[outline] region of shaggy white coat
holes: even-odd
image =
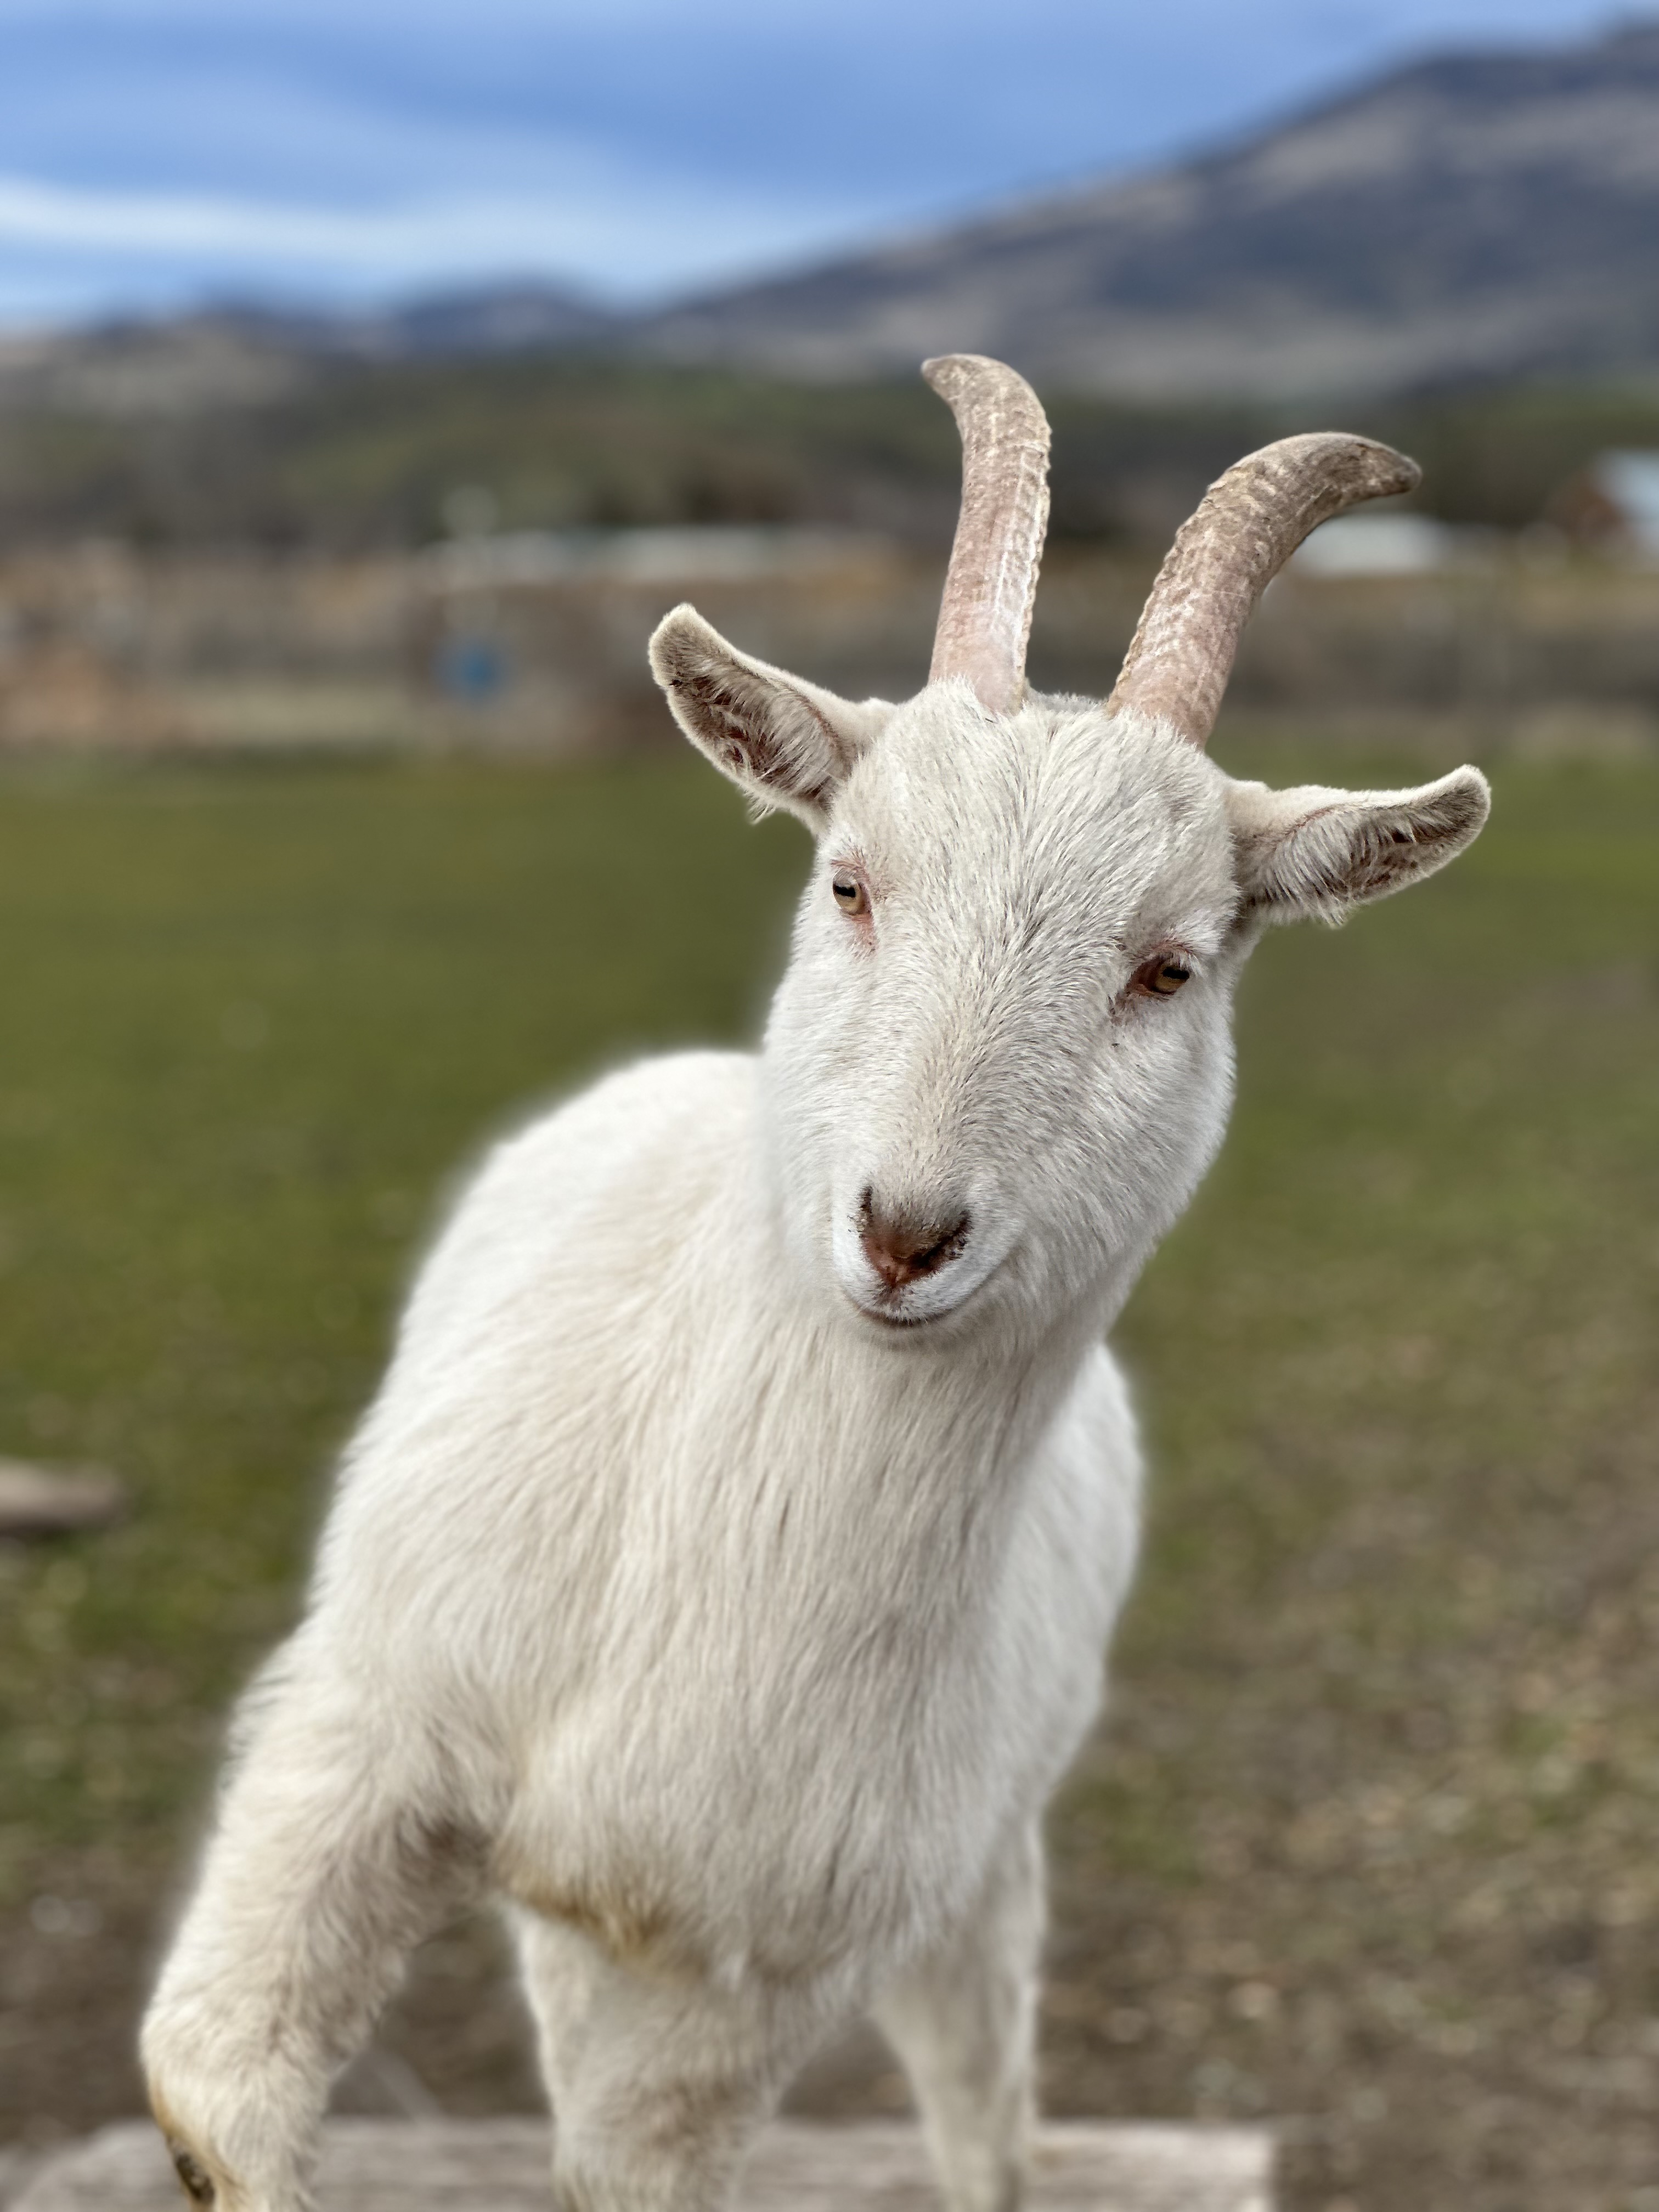
[[[1472,769],[1409,793],[1274,793],[1236,782],[1168,729],[1045,696],[994,718],[954,682],[896,708],[852,705],[740,655],[684,609],[659,632],[653,659],[686,731],[764,805],[788,805],[814,828],[818,850],[760,1055],[690,1054],[627,1068],[498,1147],[421,1273],[384,1387],[345,1461],[304,1623],[247,1696],[202,1875],[143,2031],[152,2097],[188,2189],[228,2212],[301,2212],[328,2079],[366,2034],[410,1945],[468,1901],[492,1893],[513,1907],[557,2126],[556,2197],[569,2212],[711,2212],[726,2203],[744,2148],[801,2061],[859,2008],[874,2006],[916,2082],[952,2212],[1004,2212],[1017,2202],[1030,2084],[1044,1803],[1097,1711],[1105,1646],[1134,1567],[1141,1473],[1133,1419],[1104,1338],[1154,1244],[1182,1209],[1221,1139],[1232,1082],[1229,1002],[1243,957],[1267,919],[1340,912],[1442,864],[1479,830],[1487,793]],[[943,1263],[890,1290],[861,1234],[877,1214],[969,1225]],[[1169,996],[1145,984],[1160,960],[1191,972]],[[866,912],[837,905],[836,872],[863,887]]]

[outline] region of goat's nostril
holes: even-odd
[[[896,1289],[934,1272],[957,1256],[965,1243],[971,1222],[965,1210],[949,1218],[902,1212],[885,1212],[874,1203],[872,1193],[866,1191],[860,1231],[866,1255],[890,1289]]]

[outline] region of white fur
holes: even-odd
[[[1263,919],[1371,895],[1448,858],[1479,829],[1486,789],[1473,770],[1411,794],[1269,793],[1239,785],[1165,728],[1042,697],[995,719],[952,683],[896,709],[847,704],[742,657],[683,610],[659,633],[655,659],[686,729],[764,803],[793,805],[820,842],[761,1055],[676,1056],[625,1070],[501,1146],[488,1161],[419,1279],[385,1385],[346,1460],[304,1623],[250,1695],[202,1879],[146,2023],[143,2049],[158,2116],[226,2212],[297,2212],[328,2078],[365,2033],[410,1944],[460,1904],[492,1893],[514,1907],[557,2125],[556,2197],[572,2212],[717,2212],[753,2130],[813,2045],[860,2008],[875,2006],[917,2082],[954,2212],[1004,2212],[1017,2201],[1042,1912],[1039,1820],[1097,1707],[1104,1649],[1134,1565],[1140,1472],[1132,1416],[1104,1339],[1149,1252],[1184,1206],[1220,1139],[1230,1100],[1232,984]],[[969,1223],[954,1257],[890,1292],[860,1235],[868,1193],[878,1208]],[[1131,988],[1144,960],[1174,949],[1194,972],[1169,999]],[[851,918],[830,892],[836,867],[861,871],[872,912]]]

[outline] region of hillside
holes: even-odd
[[[200,410],[257,406],[315,387],[325,372],[347,365],[489,360],[627,343],[629,320],[564,288],[538,281],[422,296],[400,307],[350,313],[277,307],[257,303],[217,306],[170,318],[130,319],[0,339],[0,416],[42,408],[111,418],[193,416]]]
[[[1516,377],[1659,376],[1659,23],[1648,22],[1572,48],[1435,58],[1406,68],[1231,148],[1137,179],[1094,187],[950,231],[680,306],[635,330],[633,341],[671,359],[726,362],[814,377],[853,377],[908,368],[927,352],[968,348],[1007,357],[1047,386],[1128,397],[1366,396]]]
[[[102,538],[157,550],[234,545],[355,550],[412,546],[445,535],[452,494],[480,489],[507,530],[755,522],[848,528],[942,549],[955,522],[961,452],[950,416],[915,374],[835,384],[578,356],[323,363],[252,355],[203,341],[185,381],[161,349],[89,357],[52,377],[53,398],[0,400],[0,551]],[[1428,399],[1164,406],[1046,390],[1054,428],[1054,536],[1162,546],[1212,478],[1239,454],[1277,435],[1341,422],[1413,452],[1425,469],[1419,504],[1449,520],[1513,529],[1545,518],[1563,483],[1607,447],[1659,446],[1659,385],[1646,391],[1566,386],[1443,393]]]

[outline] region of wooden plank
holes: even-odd
[[[336,2120],[325,2130],[320,2191],[321,2212],[548,2212],[550,2136],[545,2124],[530,2120]],[[1271,2212],[1273,2140],[1266,2129],[1074,2123],[1045,2124],[1035,2148],[1029,2212]],[[918,2130],[905,2123],[835,2124],[790,2122],[771,2128],[751,2160],[739,2198],[740,2212],[935,2212],[938,2203]],[[146,2124],[122,2124],[54,2158],[15,2203],[12,2212],[175,2212],[183,2202],[156,2132]]]
[[[40,2150],[15,2146],[0,2149],[0,2212],[9,2212],[28,2184],[45,2164],[48,2154]]]

